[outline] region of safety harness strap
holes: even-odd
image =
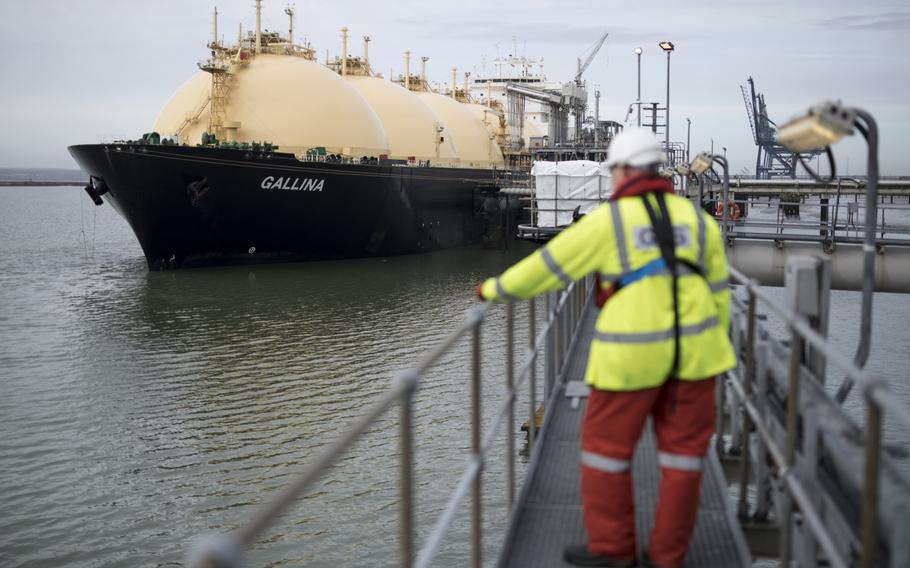
[[[680,357],[680,340],[678,294],[678,276],[676,268],[675,239],[671,221],[663,193],[654,193],[660,212],[659,217],[655,212],[645,193],[641,198],[653,228],[656,239],[663,259],[670,271],[672,280],[674,350],[673,361],[667,377],[671,379],[676,376]]]
[[[647,277],[661,275],[670,275],[671,273],[663,256],[644,265],[640,268],[623,274],[613,275],[601,273],[600,276],[602,280],[608,280],[612,281],[612,293],[616,293],[621,289]],[[682,265],[677,267],[677,275],[694,274],[704,277],[703,273],[700,266],[685,259],[677,258],[676,261]],[[726,286],[726,280],[722,283]]]

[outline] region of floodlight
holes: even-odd
[[[675,173],[673,168],[671,167],[666,167],[660,172],[660,176],[670,179],[672,179]]]
[[[668,41],[664,41],[659,43],[659,47],[663,50],[668,52],[674,50],[674,45],[673,43]]]
[[[688,176],[691,170],[688,164],[682,163],[678,163],[675,168],[675,172],[683,176]]]
[[[636,54],[641,55],[643,51],[641,47],[636,47],[634,51],[635,51]]]
[[[794,152],[807,152],[824,148],[835,143],[845,136],[852,134],[855,115],[853,111],[836,102],[827,102],[810,108],[806,115],[792,120],[778,128],[777,142]]]
[[[689,169],[697,175],[703,174],[711,168],[713,161],[712,156],[707,153],[703,152],[698,154],[691,164]]]

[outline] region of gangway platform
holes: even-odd
[[[585,402],[574,397],[583,378],[588,347],[593,336],[597,310],[592,301],[585,308],[578,338],[569,354],[566,370],[548,409],[540,435],[543,439],[519,497],[499,563],[499,567],[572,566],[562,560],[564,546],[586,541],[580,494],[580,435]],[[730,506],[731,500],[726,494],[726,483],[712,444],[702,483],[700,509],[695,533],[685,565],[692,567],[720,567],[751,566],[751,557],[743,534]],[[653,432],[649,426],[643,433],[636,450],[633,467],[636,507],[636,529],[639,557],[641,561],[655,513],[660,478]]]

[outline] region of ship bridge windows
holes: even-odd
[[[504,78],[480,78],[474,80],[475,85],[484,85],[488,83],[498,84],[507,83],[540,83],[541,79],[538,77],[506,77]]]

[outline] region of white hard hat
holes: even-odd
[[[666,159],[659,142],[653,133],[649,130],[641,128],[633,128],[624,130],[616,135],[609,147],[606,165],[610,168],[617,166],[627,166],[635,168],[642,168],[663,163]]]

